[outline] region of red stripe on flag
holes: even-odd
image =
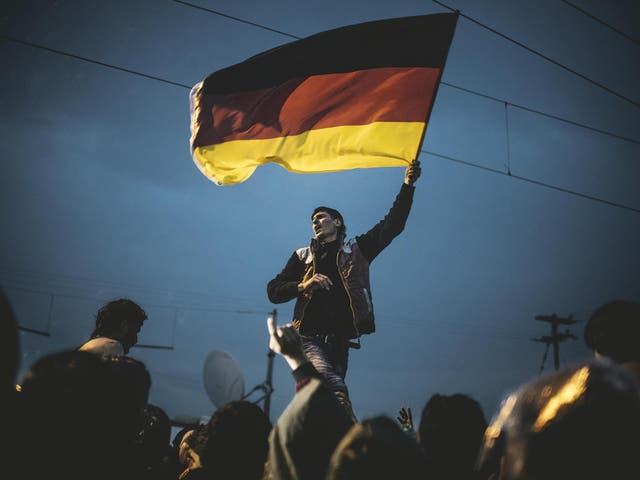
[[[319,75],[301,79],[292,79],[276,87],[221,96],[204,94],[198,98],[195,138],[192,147],[212,145],[234,140],[266,139],[297,135],[310,130],[349,125],[365,125],[375,122],[424,122],[431,106],[440,72],[440,68],[422,67],[403,67],[399,68],[378,68],[345,73]]]

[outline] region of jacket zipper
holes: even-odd
[[[309,303],[309,299],[307,299],[306,303],[305,303],[300,316],[299,325],[298,331],[301,331],[302,325],[302,323],[306,309]],[[315,256],[313,252],[314,251],[309,252],[313,255],[312,260],[312,267],[311,278],[315,274],[316,268]]]
[[[343,284],[346,293],[349,300],[349,304],[352,315],[352,323],[354,327],[357,337],[360,337],[359,331],[356,324],[355,317],[355,312],[353,308],[352,299],[347,286],[346,281],[342,273],[339,263],[339,256],[341,252],[342,248],[339,248],[336,257],[336,262],[337,270]]]

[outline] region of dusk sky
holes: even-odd
[[[326,30],[366,21],[451,11],[434,2],[413,0],[233,1],[179,0],[17,0],[4,2],[0,17],[0,219],[0,283],[18,316],[22,354],[20,376],[40,355],[81,345],[90,335],[99,306],[122,295],[138,302],[150,316],[131,355],[145,362],[154,380],[150,400],[172,416],[209,416],[215,409],[203,386],[203,363],[213,349],[229,353],[242,373],[246,392],[264,381],[267,368],[267,315],[275,306],[280,324],[290,321],[294,302],[273,306],[266,297],[266,283],[282,269],[294,249],[307,245],[312,235],[309,213],[320,204],[340,209],[351,237],[366,231],[386,214],[404,179],[404,168],[364,169],[313,175],[293,174],[276,165],[261,166],[244,184],[218,187],[199,172],[189,152],[189,88],[210,74],[270,48]],[[582,338],[584,323],[596,307],[612,299],[640,300],[640,7],[636,1],[574,0],[448,0],[443,3],[461,12],[420,156],[422,170],[406,229],[371,265],[377,332],[362,338],[362,350],[352,350],[347,380],[356,414],[362,418],[384,413],[394,418],[400,407],[411,406],[416,417],[431,394],[467,393],[480,401],[488,418],[496,411],[503,395],[540,372],[546,345],[531,340],[550,333],[550,326],[534,316],[555,314],[579,320],[569,331],[579,339],[560,344],[561,365],[591,358]],[[295,389],[285,361],[275,358],[271,420],[276,421]],[[543,371],[554,370],[551,351]]]

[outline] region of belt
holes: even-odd
[[[349,348],[360,349],[361,347],[359,339],[357,339],[357,342],[352,341],[347,338],[340,336],[336,334],[301,334],[302,337],[312,338],[320,341],[327,344],[340,344],[338,343],[346,344]]]

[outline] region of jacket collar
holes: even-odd
[[[312,238],[310,242],[310,248],[312,253],[313,253],[317,252],[320,247],[320,243],[316,238]],[[346,253],[352,253],[350,243],[344,243],[344,239],[342,238],[337,241],[342,241],[342,245],[341,250]]]

